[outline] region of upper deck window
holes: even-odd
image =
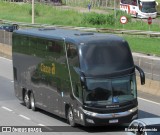
[[[81,68],[84,73],[92,75],[103,75],[113,73],[117,71],[125,70],[133,67],[134,66],[133,61],[133,59],[127,42],[123,41],[122,42],[118,41],[108,41],[110,42],[102,41],[93,41],[83,46],[81,52],[82,52],[81,61]]]

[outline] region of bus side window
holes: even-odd
[[[66,59],[65,54],[63,47],[63,41],[53,40],[55,41],[48,41],[47,46],[46,45],[47,52],[46,57],[51,60],[56,60],[58,63],[63,64],[64,64]]]
[[[29,50],[29,47],[27,43],[28,42],[28,38],[24,36],[19,36],[18,39],[15,40],[19,42],[16,43],[16,51],[21,53],[28,54],[29,52],[25,50]],[[17,47],[17,45],[18,45],[18,46]]]
[[[69,65],[75,67],[79,67],[78,57],[78,53],[75,45],[71,44],[67,44],[67,54],[69,62]]]
[[[32,36],[29,40],[29,51],[31,55],[36,56],[37,51],[38,53],[37,46],[37,39],[33,37]]]

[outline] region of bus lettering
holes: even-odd
[[[51,67],[49,66],[43,65],[45,64],[41,63],[41,68],[40,66],[41,72],[42,72],[54,75],[55,73],[55,64],[53,62]]]

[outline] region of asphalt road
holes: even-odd
[[[51,132],[45,133],[37,133],[40,134],[46,134],[44,135],[50,134],[54,135],[55,134],[61,135],[65,134],[66,135],[70,135],[74,134],[79,135],[83,134],[84,135],[88,134],[103,135],[125,135],[126,133],[123,128],[116,128],[118,127],[106,129],[108,128],[103,129],[87,128],[81,127],[73,128],[69,126],[66,122],[67,121],[56,116],[41,110],[34,112],[33,111],[28,109],[16,98],[14,94],[13,79],[12,65],[12,61],[0,57],[0,126],[36,126],[40,126],[46,128],[46,129]],[[144,93],[139,93],[139,118],[150,117],[160,117],[160,102],[158,97],[154,97],[150,95],[148,95]],[[22,133],[4,133],[0,132],[0,133],[0,135],[3,134],[9,134],[13,135],[22,134]],[[34,133],[24,133],[25,134],[36,134]],[[52,127],[44,127],[46,126],[54,126]],[[67,131],[73,131],[71,132],[65,132]],[[3,127],[0,127],[1,132],[1,128]]]

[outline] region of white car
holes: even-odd
[[[127,129],[124,130],[127,131],[127,135],[160,135],[160,118],[142,118],[144,119],[139,119],[133,120]]]

